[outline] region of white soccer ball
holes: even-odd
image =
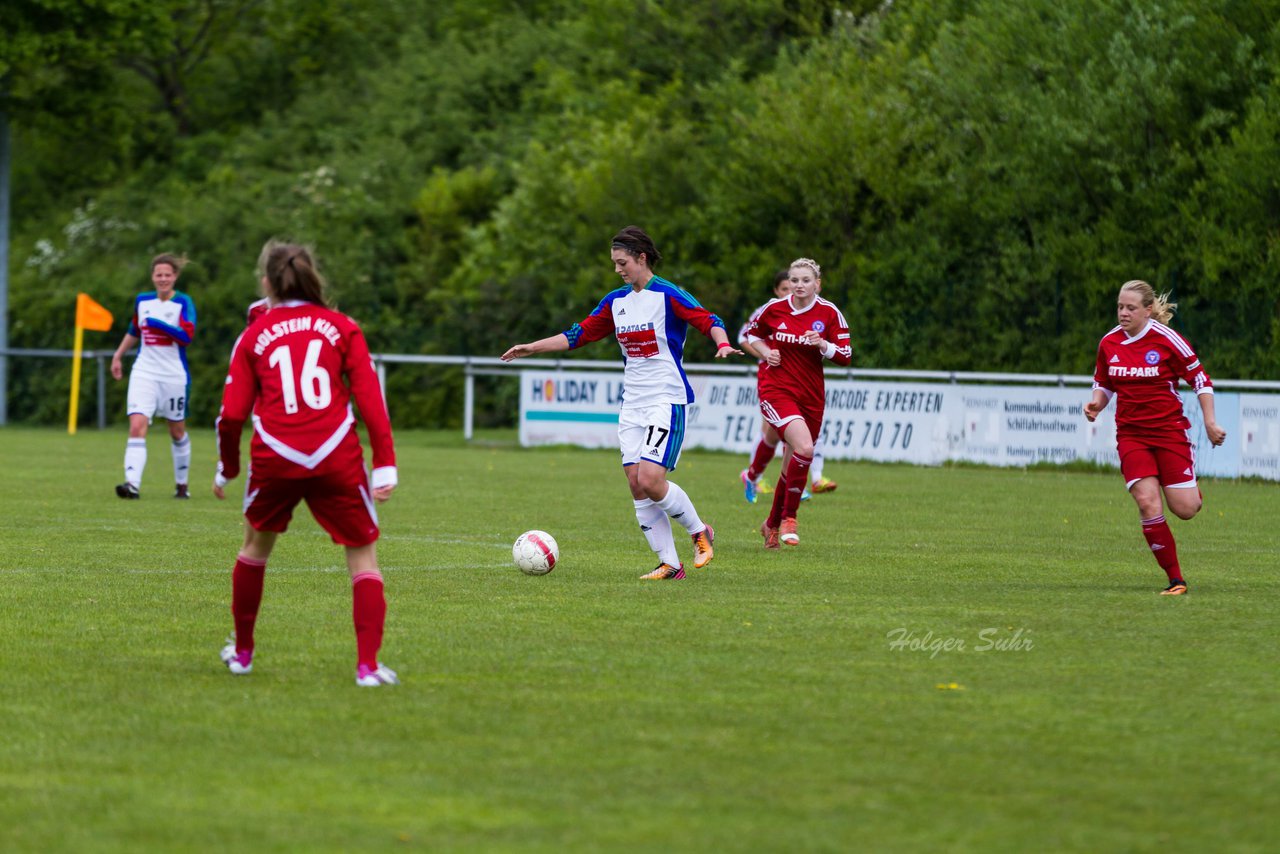
[[[559,549],[556,540],[549,534],[543,531],[531,530],[520,535],[513,545],[513,558],[516,565],[522,572],[531,575],[544,575],[552,571],[559,559]]]

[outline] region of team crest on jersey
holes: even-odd
[[[1159,353],[1154,350],[1149,350],[1145,355],[1145,361],[1150,365],[1154,365],[1158,363],[1160,359]]]
[[[825,325],[823,321],[818,320],[813,322],[812,327],[813,331],[821,333],[825,330]]]

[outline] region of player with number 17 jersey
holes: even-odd
[[[252,416],[255,427],[251,449],[253,478],[302,478],[355,467],[363,472],[362,455],[351,404],[353,396],[367,428],[373,456],[374,483],[380,470],[396,466],[389,418],[364,335],[356,322],[346,315],[314,303],[291,301],[281,303],[256,319],[242,335],[233,352],[218,423],[221,474],[229,480],[239,473],[239,438],[243,423]]]

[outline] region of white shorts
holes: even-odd
[[[131,373],[127,393],[127,415],[142,414],[148,418],[148,424],[155,415],[172,422],[186,420],[188,386],[184,383],[163,382],[139,376],[135,373]]]
[[[623,466],[637,465],[642,459],[664,466],[668,470],[675,470],[681,450],[685,431],[685,405],[668,403],[647,406],[625,407],[621,410],[618,431]]]

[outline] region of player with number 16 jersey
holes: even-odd
[[[399,683],[396,674],[378,660],[386,613],[384,582],[375,557],[379,531],[375,502],[388,500],[398,481],[389,419],[365,338],[354,320],[328,307],[325,282],[308,247],[271,240],[264,247],[258,263],[268,310],[253,318],[234,346],[217,426],[220,456],[213,494],[223,500],[228,481],[240,473],[240,436],[246,419],[253,420],[252,459],[244,501],[245,539],[232,570],[232,613],[235,629],[219,656],[233,675],[249,675],[254,665],[256,622],[263,594],[266,565],[279,534],[287,530],[294,508],[304,500],[319,525],[344,547],[352,586],[352,614],[357,643],[356,684],[365,688]],[[353,396],[367,425],[373,456],[373,473],[365,472],[351,401]]]
[[[360,327],[350,317],[316,303],[286,300],[259,317],[245,330],[232,355],[218,426],[221,476],[229,480],[239,473],[239,441],[242,424],[252,415],[255,429],[251,446],[252,465],[246,512],[252,524],[275,517],[274,507],[255,508],[258,481],[304,478],[339,472],[364,483],[362,453],[351,405],[353,396],[368,429],[373,455],[373,483],[376,488],[383,472],[394,472],[395,459],[391,427],[368,347]],[[329,534],[340,544],[358,546],[377,539],[376,516],[358,511]],[[274,525],[266,530],[284,530]]]

